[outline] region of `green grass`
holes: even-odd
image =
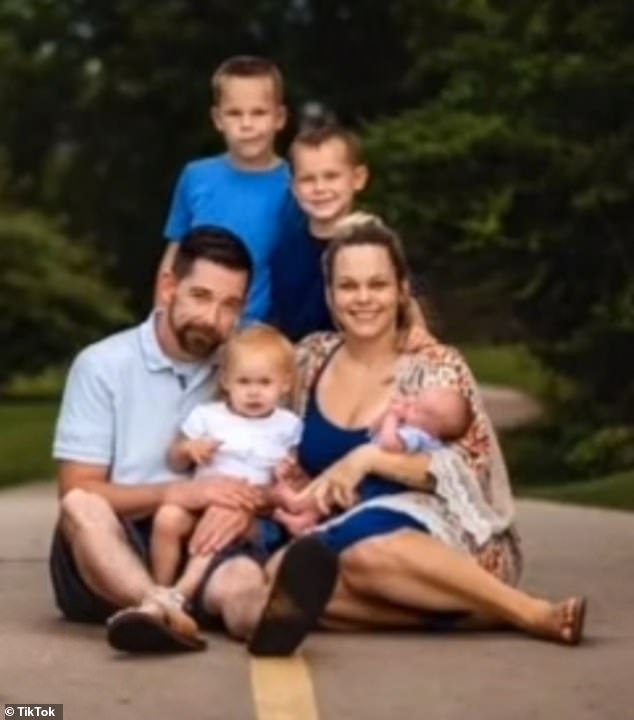
[[[531,355],[525,346],[518,344],[509,344],[505,345],[464,345],[460,347],[477,379],[484,383],[505,385],[517,388],[538,396],[544,393],[549,383],[549,374],[540,363],[538,359]]]
[[[582,482],[541,487],[519,488],[519,494],[527,497],[572,504],[628,510],[634,511],[634,469],[623,472]]]
[[[63,389],[67,368],[64,366],[52,366],[35,375],[23,375],[18,373],[13,376],[5,388],[3,388],[3,394],[7,397],[13,399],[27,400],[34,398],[52,398],[60,396]]]
[[[0,401],[0,487],[48,478],[53,476],[53,463],[51,459],[51,442],[58,405],[57,401],[52,400],[40,401],[29,400],[19,401]]]

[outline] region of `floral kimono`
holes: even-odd
[[[475,381],[465,361],[454,348],[434,342],[428,344],[418,353],[401,355],[396,366],[395,391],[398,396],[415,396],[420,389],[431,386],[455,389],[465,396],[473,411],[473,420],[464,437],[431,453],[428,471],[435,479],[434,489],[429,491],[407,490],[362,501],[350,510],[325,521],[320,528],[343,522],[352,515],[370,507],[379,507],[397,511],[407,515],[426,527],[432,535],[458,550],[472,555],[486,569],[509,584],[517,584],[521,571],[521,554],[518,536],[514,527],[514,506],[507,472],[495,432],[485,410]],[[343,339],[335,333],[318,333],[308,337],[299,344],[297,351],[298,375],[294,396],[294,408],[301,416],[305,415],[308,397],[322,369]]]

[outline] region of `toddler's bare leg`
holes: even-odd
[[[191,533],[195,523],[194,515],[181,507],[173,505],[163,505],[158,509],[153,522],[153,530],[150,549],[152,570],[155,581],[160,585],[169,586],[174,582],[181,556],[183,540]]]
[[[190,600],[193,596],[201,582],[208,566],[213,557],[213,553],[208,554],[192,556],[187,563],[184,572],[174,586],[176,590],[180,592],[186,600]]]

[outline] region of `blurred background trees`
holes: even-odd
[[[631,463],[634,419],[634,244],[631,239],[634,220],[634,6],[624,0],[393,0],[247,0],[243,2],[179,0],[150,4],[136,0],[0,0],[0,255],[2,273],[22,277],[25,302],[17,301],[16,279],[0,289],[4,319],[0,325],[4,367],[35,369],[30,360],[38,353],[52,362],[130,316],[140,317],[149,308],[151,280],[163,247],[162,228],[175,175],[187,159],[220,149],[207,121],[209,72],[228,54],[252,52],[273,56],[285,72],[292,111],[311,98],[321,101],[363,134],[374,179],[365,201],[403,231],[413,263],[424,276],[453,342],[521,342],[562,382],[552,383],[559,427],[570,431],[560,452],[588,468],[600,458],[615,466]],[[38,319],[37,302],[51,311],[49,320]]]

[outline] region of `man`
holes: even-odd
[[[114,335],[81,351],[69,372],[54,441],[61,509],[51,551],[50,569],[57,606],[70,621],[101,622],[109,618],[107,639],[116,648],[129,651],[201,649],[206,645],[193,618],[184,610],[181,598],[169,588],[156,587],[146,567],[153,512],[165,502],[203,513],[191,545],[193,551],[214,549],[218,554],[200,594],[200,604],[208,613],[220,615],[231,633],[243,637],[255,627],[257,637],[275,635],[281,606],[293,614],[294,640],[298,645],[328,599],[336,578],[336,565],[329,553],[312,542],[295,544],[286,555],[270,591],[264,581],[264,570],[247,554],[233,550],[227,558],[222,552],[249,529],[260,500],[255,490],[236,478],[191,479],[168,472],[165,452],[183,420],[195,405],[209,398],[214,388],[217,351],[240,317],[252,273],[252,261],[243,243],[229,231],[211,226],[193,229],[179,246],[172,268],[164,270],[159,281],[159,307],[142,325]],[[321,567],[324,579],[313,589],[305,569],[308,561]],[[296,596],[307,590],[312,597],[317,591],[320,608],[311,600],[308,610]],[[265,651],[277,652],[279,648],[268,640]],[[267,594],[259,599],[251,590],[256,587]]]

